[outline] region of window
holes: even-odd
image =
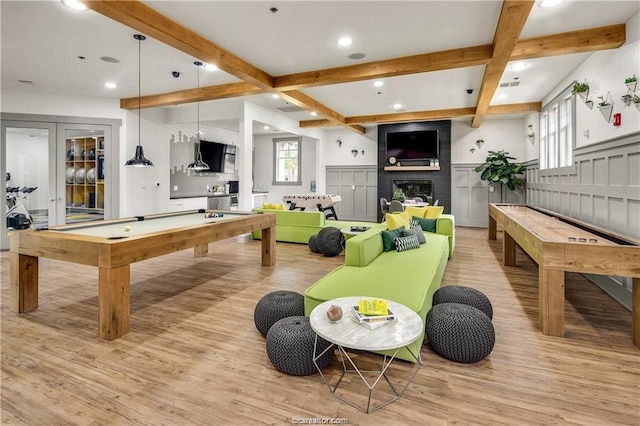
[[[293,138],[279,138],[273,139],[274,145],[274,174],[273,185],[301,185],[301,147],[302,137],[295,137]]]
[[[573,161],[572,155],[575,144],[574,126],[575,120],[574,114],[575,98],[571,93],[572,84],[542,109],[540,116],[540,150],[539,161],[541,170],[573,166]]]

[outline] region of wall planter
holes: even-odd
[[[593,101],[589,100],[589,86],[585,79],[585,83],[581,83],[575,82],[572,89],[572,94],[577,96],[581,98],[583,102],[589,109],[593,109]]]
[[[625,79],[625,84],[631,92],[635,92],[635,91],[637,88],[637,79],[635,75],[635,74],[631,77],[629,77]]]
[[[607,122],[610,122],[613,108],[611,95],[609,91],[606,96],[597,97],[601,100],[598,104],[598,109],[603,116]]]

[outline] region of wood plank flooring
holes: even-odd
[[[2,425],[218,425],[291,424],[302,419],[343,419],[350,424],[402,425],[536,425],[559,424],[584,425],[640,425],[640,350],[631,343],[631,313],[578,274],[566,274],[566,339],[541,335],[538,328],[537,267],[518,249],[517,267],[502,267],[501,232],[497,241],[488,241],[486,229],[458,228],[456,250],[445,272],[444,285],[469,285],[482,291],[492,300],[497,341],[491,356],[476,364],[458,364],[439,357],[426,343],[422,350],[424,365],[403,398],[368,416],[331,396],[318,374],[302,377],[288,376],[274,369],[267,358],[264,339],[255,328],[252,317],[255,304],[264,294],[277,289],[288,289],[300,292],[344,261],[344,257],[327,258],[313,254],[303,245],[277,243],[277,266],[260,267],[260,241],[240,245],[233,239],[210,244],[208,256],[194,259],[192,249],[132,265],[131,333],[112,342],[97,338],[97,268],[44,259],[40,263],[40,307],[31,313],[17,314],[9,311],[9,253],[1,252],[1,408]],[[411,364],[398,362],[391,373],[400,377],[408,375]],[[362,393],[356,382],[346,382],[345,390]],[[340,368],[337,360],[325,371],[333,377]],[[359,355],[361,361],[378,362],[377,355]]]

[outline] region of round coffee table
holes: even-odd
[[[371,297],[345,297],[327,301],[316,307],[310,314],[310,324],[316,335],[316,344],[320,337],[330,342],[330,346],[321,353],[317,353],[317,344],[314,350],[314,363],[322,357],[327,350],[332,350],[336,346],[343,367],[343,371],[335,385],[330,384],[320,368],[316,365],[319,372],[330,391],[335,397],[366,413],[371,413],[400,398],[414,378],[422,364],[418,340],[424,332],[424,325],[418,314],[405,306],[388,300],[388,307],[396,315],[396,319],[387,323],[379,328],[371,329],[357,323],[351,312],[351,307],[358,305],[359,300]],[[397,390],[386,375],[388,369],[401,348],[406,348],[415,360],[415,367],[408,380],[402,389]],[[362,406],[348,400],[343,396],[335,394],[343,378],[346,373],[354,373],[358,375],[368,388],[368,392],[366,405]],[[365,371],[360,370],[348,352],[348,349],[377,352],[389,351],[391,355],[385,354],[380,370],[374,370],[378,374],[372,382],[366,379],[363,373],[372,373],[369,369]],[[373,390],[382,378],[389,384],[394,394],[392,398],[375,407],[371,407],[371,398]],[[342,308],[343,316],[339,321],[331,322],[325,314],[331,305],[336,305]]]

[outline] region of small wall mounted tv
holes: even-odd
[[[390,132],[386,134],[386,144],[387,158],[394,157],[401,162],[404,160],[427,160],[433,158],[439,158],[439,136],[437,128],[430,130],[426,130],[402,132]]]
[[[215,142],[200,140],[200,151],[202,155],[202,160],[211,168],[204,172],[219,173],[224,172],[224,165],[227,146],[226,144]],[[195,151],[197,154],[198,146],[195,143]]]

